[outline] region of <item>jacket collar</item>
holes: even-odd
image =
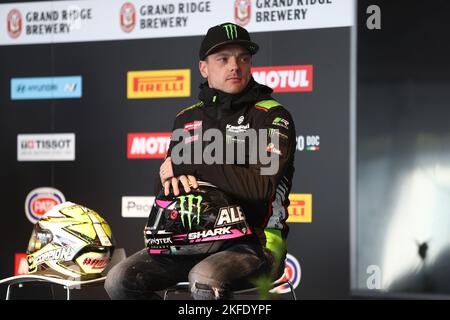
[[[199,99],[204,102],[206,107],[219,107],[222,111],[226,112],[241,108],[249,103],[254,103],[257,101],[271,98],[270,95],[273,90],[267,86],[257,83],[252,77],[244,90],[236,94],[232,94],[226,93],[220,90],[209,87],[207,82],[201,83],[200,88]]]

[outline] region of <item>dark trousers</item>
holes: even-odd
[[[243,243],[233,245],[222,251],[208,255],[185,256],[177,255],[149,255],[146,249],[139,251],[118,264],[109,271],[105,284],[105,288],[111,299],[158,299],[162,298],[154,292],[165,289],[183,281],[189,281],[192,297],[199,300],[228,299],[232,297],[232,291],[255,287],[253,280],[262,275],[270,275],[274,264],[272,253],[257,244],[251,243]],[[284,264],[274,275],[274,280],[280,275],[278,271],[284,270]]]

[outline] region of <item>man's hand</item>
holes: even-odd
[[[160,176],[161,182],[164,187],[165,195],[168,195],[170,192],[170,186],[172,186],[175,196],[179,195],[179,182],[181,182],[183,186],[186,193],[190,193],[191,186],[194,188],[198,188],[197,180],[194,176],[190,175],[182,175],[178,177],[173,177],[173,171],[172,166],[171,157],[167,157],[163,163],[160,167]]]
[[[170,186],[172,186],[173,190],[175,196],[178,196],[180,194],[179,189],[179,182],[181,182],[186,193],[189,193],[191,189],[191,185],[194,189],[198,188],[198,184],[197,180],[194,176],[190,175],[182,175],[178,177],[173,177],[163,182],[164,190],[165,195],[167,196],[170,192]]]
[[[163,163],[160,167],[160,175],[161,183],[164,185],[165,182],[173,177],[173,171],[172,166],[171,157],[167,157]]]

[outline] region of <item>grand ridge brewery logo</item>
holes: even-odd
[[[21,33],[22,29],[22,17],[20,11],[16,9],[12,9],[8,14],[7,19],[7,28],[8,34],[10,37],[14,39],[19,37]]]
[[[235,22],[241,26],[245,26],[250,21],[251,15],[251,0],[236,0],[234,6],[234,14]]]
[[[127,33],[131,32],[134,28],[136,23],[136,10],[133,4],[129,2],[123,4],[120,11],[120,25],[122,30]]]

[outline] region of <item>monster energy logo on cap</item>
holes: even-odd
[[[202,200],[202,196],[186,195],[188,196],[180,196],[176,198],[180,200],[181,218],[181,220],[184,227],[185,227],[184,215],[186,215],[188,220],[189,228],[190,230],[192,227],[193,209],[194,199],[198,200],[197,201],[197,224],[201,223],[200,222],[200,212]],[[187,201],[187,211],[186,208],[186,199]]]
[[[222,24],[216,25],[213,27],[209,28],[207,33],[203,39],[200,48],[199,52],[199,56],[200,60],[205,60],[207,56],[217,50],[220,46],[228,44],[236,43],[242,46],[248,50],[251,55],[255,54],[258,50],[258,45],[251,41],[248,31],[240,26],[230,22],[227,22]]]
[[[237,38],[237,29],[236,25],[231,24],[227,24],[222,26],[226,29],[226,31],[228,39],[232,40]]]

